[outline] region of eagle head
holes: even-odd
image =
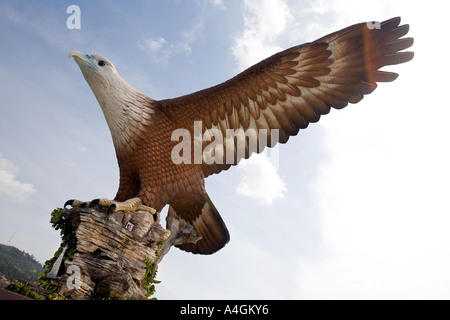
[[[151,106],[151,99],[134,88],[130,85],[119,75],[114,66],[108,59],[96,54],[88,54],[77,51],[73,51],[69,53],[69,58],[73,57],[80,68],[86,81],[96,97],[101,107],[109,127],[117,151],[125,146],[130,144],[132,137],[137,135],[136,128],[142,128],[146,126],[149,119],[148,114],[153,113]]]
[[[69,58],[73,57],[80,68],[85,79],[101,104],[100,98],[107,92],[109,93],[113,90],[119,89],[123,87],[125,81],[118,74],[115,67],[108,59],[96,54],[88,54],[77,51],[73,51],[69,53]]]

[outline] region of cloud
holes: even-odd
[[[284,195],[287,191],[285,184],[278,174],[276,166],[271,162],[265,153],[263,153],[258,155],[254,154],[247,160],[240,163],[238,167],[243,174],[237,189],[237,192],[256,200],[264,204],[272,204],[274,200],[284,198]]]
[[[171,54],[170,46],[164,38],[160,37],[156,39],[152,38],[145,39],[143,43],[139,43],[139,47],[143,50],[149,53],[153,62],[165,64],[168,60]]]
[[[414,80],[414,74],[421,74],[433,69],[429,56],[417,54],[413,60],[403,65],[387,67],[387,71],[399,72],[400,76],[394,83],[380,84],[378,89],[357,105],[349,105],[346,109],[323,118],[319,125],[324,128],[327,159],[320,164],[319,172],[311,188],[315,196],[320,220],[320,231],[323,247],[319,254],[312,259],[303,257],[298,261],[299,271],[296,279],[299,289],[297,298],[320,299],[448,299],[450,253],[448,228],[450,224],[448,196],[450,175],[450,152],[444,140],[448,133],[446,122],[450,112],[441,102],[440,93],[430,96],[414,93],[423,91],[423,83]],[[325,5],[332,13],[333,21],[348,24],[369,19],[368,13],[375,17],[388,18],[401,11],[408,17],[408,5],[398,10],[380,13],[368,3],[369,8],[359,17],[355,18],[336,9],[341,6],[340,2],[333,7]],[[404,19],[403,23],[411,23],[410,35],[419,40],[421,35],[417,33],[421,25],[428,42],[434,42],[428,28],[433,23],[417,16],[418,22],[409,17]],[[445,93],[445,74],[433,73],[434,85],[433,92]],[[423,105],[433,106],[434,114],[440,114],[430,122],[423,121]],[[426,52],[426,44],[418,40],[411,49],[416,52]],[[343,1],[342,6],[347,8],[353,2]],[[321,1],[324,5],[330,1]]]
[[[221,10],[226,10],[226,7],[223,0],[210,0],[210,1],[213,6],[213,7],[217,8]]]
[[[204,24],[202,20],[198,20],[190,29],[184,30],[181,33],[181,40],[170,42],[165,39],[161,37],[155,39],[151,38],[146,39],[143,44],[139,43],[139,47],[143,50],[148,52],[151,56],[153,62],[164,64],[166,64],[169,60],[174,54],[180,54],[189,55],[191,52],[191,44],[196,40],[199,33],[203,30]]]
[[[146,39],[143,44],[139,42],[139,47],[143,50],[148,52],[151,57],[153,62],[157,63],[166,64],[174,54],[180,54],[189,55],[191,51],[191,44],[196,38],[196,34],[197,30],[193,29],[189,29],[191,30],[186,30],[181,33],[182,40],[171,43],[165,39],[161,37],[157,38],[158,39],[150,38]]]
[[[191,46],[204,31],[206,13],[198,16],[189,28],[181,31],[178,40],[169,41],[162,37],[155,38],[151,37],[138,44],[141,49],[149,52],[154,62],[166,64],[174,54],[180,54],[189,55],[192,50]],[[214,6],[220,7],[220,1],[213,1]]]
[[[244,30],[237,35],[235,39],[232,52],[236,60],[237,65],[240,70],[244,69],[256,63],[281,50],[282,48],[276,45],[277,37],[284,32],[289,22],[292,18],[289,8],[284,0],[246,0],[244,3]],[[284,182],[278,174],[277,169],[269,160],[265,153],[261,155],[254,155],[247,161],[242,162],[238,167],[245,172],[238,186],[237,192],[266,204],[270,204],[275,200],[283,197],[287,190]]]
[[[244,30],[237,36],[232,50],[240,70],[244,69],[256,63],[281,50],[282,48],[276,45],[277,37],[285,31],[289,23],[293,17],[285,0],[246,0],[244,3]]]
[[[0,154],[0,195],[4,195],[15,200],[20,202],[24,202],[27,197],[32,194],[36,192],[36,191],[33,185],[29,183],[22,183],[17,180],[16,176],[20,171],[13,163],[6,159]]]
[[[161,38],[155,39],[157,40],[150,39],[146,40],[146,46],[149,50],[151,53],[156,54],[160,49],[164,47],[167,42],[165,39],[160,37]]]

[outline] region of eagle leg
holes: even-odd
[[[108,213],[119,211],[133,211],[131,212],[140,211],[144,211],[148,212],[153,215],[157,212],[155,209],[148,206],[145,206],[140,198],[136,197],[137,198],[132,198],[127,200],[123,202],[113,200],[103,199],[96,199],[89,202],[83,202],[79,200],[73,199],[75,200],[69,200],[65,203],[64,208],[68,205],[75,207],[92,207],[97,205],[103,207],[108,207]]]

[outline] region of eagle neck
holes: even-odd
[[[137,149],[146,132],[146,128],[151,124],[151,116],[154,112],[153,107],[153,100],[137,90],[120,78],[112,82],[108,83],[96,96],[101,107],[111,133],[116,152],[118,157],[122,157],[126,154],[130,154]]]

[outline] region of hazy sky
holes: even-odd
[[[398,15],[411,26],[409,35],[415,37],[415,57],[410,63],[386,69],[401,74],[395,82],[381,85],[374,93],[341,111],[335,110],[281,146],[275,156],[256,156],[241,165],[206,180],[208,193],[228,226],[232,239],[225,248],[211,256],[196,256],[173,248],[160,265],[156,296],[160,299],[346,299],[433,298],[450,299],[450,174],[449,129],[450,107],[446,94],[448,65],[447,12],[440,1],[382,1],[214,0],[180,1],[10,1],[0,0],[0,242],[11,244],[34,255],[41,263],[50,258],[59,246],[60,238],[49,222],[51,211],[70,199],[113,198],[118,188],[118,166],[109,130],[96,100],[73,59],[67,59],[71,50],[100,54],[110,59],[125,80],[154,99],[176,97],[223,82],[253,64],[280,50],[309,41],[358,22],[388,19]],[[77,5],[81,10],[81,29],[68,29],[68,5]]]

